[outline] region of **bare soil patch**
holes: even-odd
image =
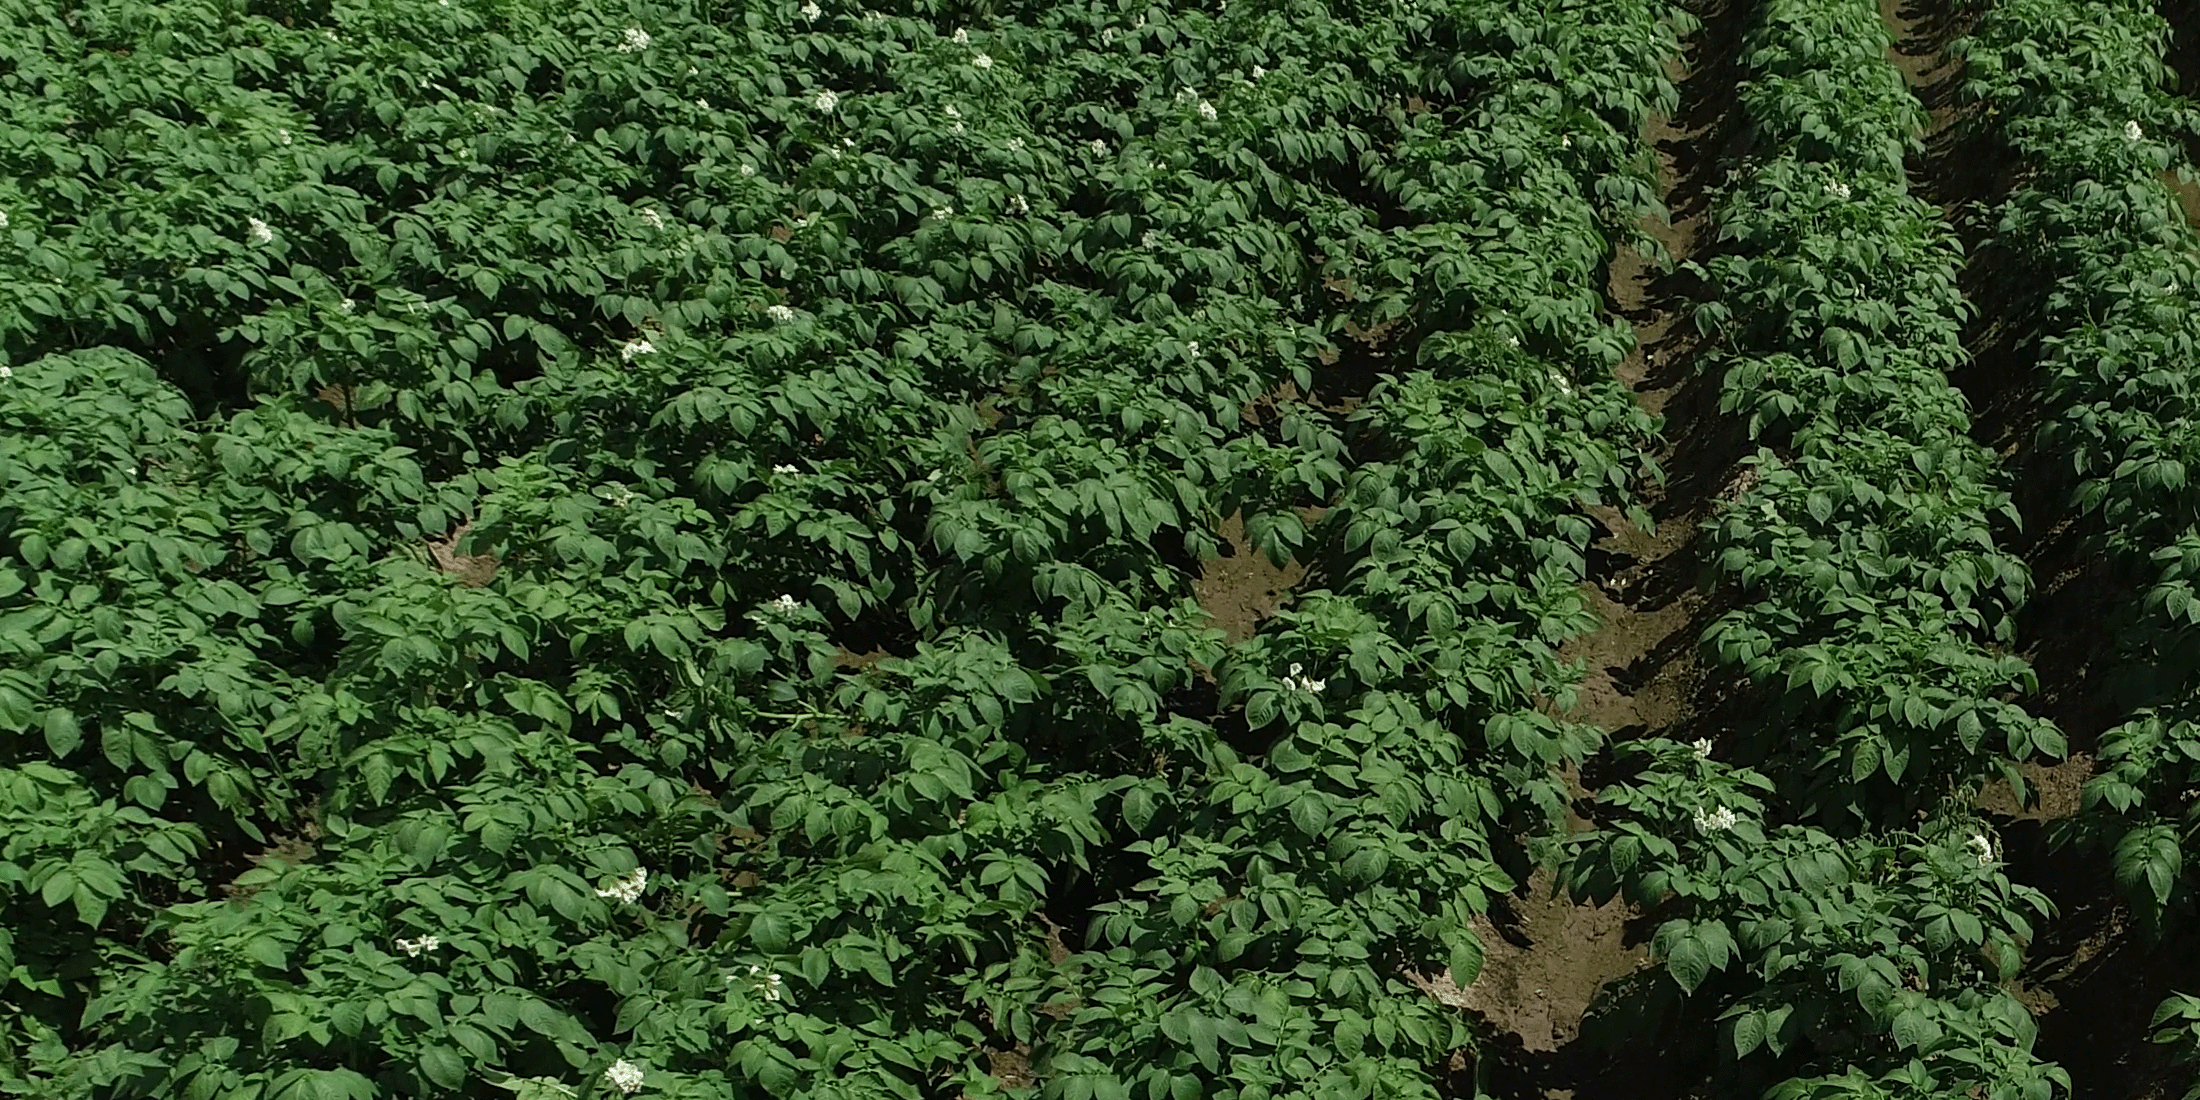
[[[1200,575],[1194,585],[1195,600],[1215,619],[1215,625],[1225,631],[1228,644],[1234,645],[1254,635],[1262,622],[1271,617],[1305,575],[1305,567],[1295,559],[1279,568],[1246,541],[1242,514],[1232,514],[1218,526],[1222,555],[1202,561]]]

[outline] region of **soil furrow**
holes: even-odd
[[[1693,738],[1725,679],[1698,661],[1698,638],[1718,610],[1695,539],[1746,447],[1739,427],[1717,413],[1718,383],[1693,369],[1700,342],[1691,318],[1693,287],[1678,265],[1695,256],[1707,222],[1709,195],[1733,161],[1738,138],[1730,112],[1735,29],[1720,5],[1668,66],[1682,96],[1674,117],[1653,119],[1642,136],[1658,163],[1660,196],[1670,216],[1644,219],[1643,227],[1673,261],[1673,270],[1628,244],[1618,248],[1608,268],[1607,308],[1636,331],[1636,348],[1615,371],[1645,409],[1665,417],[1662,484],[1641,487],[1655,529],[1643,530],[1614,508],[1590,509],[1608,532],[1592,545],[1587,596],[1601,626],[1562,647],[1562,656],[1586,662],[1586,677],[1569,718],[1601,726],[1613,740],[1652,735]],[[1515,1043],[1494,1083],[1497,1095],[1538,1100],[1683,1096],[1696,1068],[1671,1064],[1676,1045],[1647,1029],[1597,1026],[1612,1004],[1658,976],[1646,952],[1649,930],[1621,900],[1601,906],[1577,905],[1554,891],[1546,870],[1498,908],[1481,933],[1490,950],[1483,976],[1460,996]],[[1581,794],[1588,799],[1596,777],[1588,775]]]

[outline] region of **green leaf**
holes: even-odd
[[[1734,1019],[1732,1038],[1736,1058],[1746,1057],[1763,1043],[1765,1038],[1765,1019],[1761,1013],[1751,1010],[1744,1013]]]
[[[1693,993],[1709,975],[1711,968],[1710,954],[1692,932],[1683,935],[1673,946],[1667,961],[1668,971],[1685,992]]]
[[[1461,929],[1452,947],[1450,963],[1450,975],[1454,984],[1462,988],[1470,986],[1477,980],[1485,965],[1486,955],[1484,946],[1472,930]]]
[[[432,1044],[423,1048],[420,1057],[420,1065],[423,1072],[431,1081],[445,1088],[459,1088],[466,1079],[465,1063],[455,1051],[446,1046]]]
[[[782,953],[790,948],[793,936],[791,925],[787,918],[776,913],[767,912],[757,914],[752,920],[749,927],[749,937],[762,950],[773,953]]]
[[[81,729],[75,715],[67,709],[56,708],[46,711],[44,729],[48,750],[55,759],[64,759],[82,744],[83,738]]]

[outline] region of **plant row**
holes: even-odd
[[[2119,890],[2145,924],[2155,929],[2193,904],[2181,853],[2200,812],[2190,793],[2200,755],[2199,667],[2200,486],[2190,483],[2200,431],[2200,322],[2190,305],[2200,273],[2200,245],[2164,175],[2189,171],[2179,142],[2200,123],[2192,108],[2166,93],[2169,26],[2150,3],[2021,0],[1995,7],[1960,46],[1968,61],[1965,95],[1981,108],[1974,124],[1981,136],[2031,169],[1999,207],[1991,245],[2039,276],[2041,291],[2021,298],[2047,417],[2035,444],[2068,495],[2058,510],[2082,523],[2082,551],[2101,560],[2117,599],[2106,632],[2119,640],[2107,657],[2119,674],[2103,678],[2114,723],[2100,738],[2096,773],[2083,789],[2083,812],[2061,835],[2112,852]]]
[[[1576,895],[1624,893],[1662,918],[1652,947],[1692,1009],[1718,1018],[1723,1079],[1782,1097],[1950,1096],[2043,1097],[2070,1087],[2066,1073],[2031,1054],[2034,1021],[2008,988],[2047,900],[2004,875],[1992,830],[1967,808],[1981,780],[1999,774],[2023,790],[2017,762],[2063,754],[2062,735],[2009,699],[2034,689],[2030,668],[2002,651],[2030,581],[2023,563],[1995,543],[1997,519],[2015,517],[1988,452],[1970,440],[1966,404],[1945,376],[1962,358],[1961,252],[1932,207],[1908,193],[1904,158],[1919,151],[1924,113],[1888,60],[1889,32],[1874,4],[1773,0],[1746,36],[1740,107],[1751,137],[1745,167],[1713,201],[1720,253],[1699,268],[1711,295],[1698,312],[1726,411],[1746,415],[1759,448],[1708,532],[1720,572],[1742,598],[1705,633],[1705,646],[1748,678],[1754,710],[1742,729],[1688,746],[1654,738],[1624,746],[1640,771],[1600,793],[1608,820],[1576,842]]]
[[[897,15],[781,2],[629,22],[562,8],[383,2],[281,12],[118,0],[71,10],[8,9],[0,323],[0,723],[13,737],[0,762],[0,1087],[47,1096],[565,1095],[577,1088],[897,1097],[1030,1089],[1063,1096],[1354,1091],[1377,1079],[1420,1092],[1465,1031],[1396,974],[1395,954],[1471,977],[1475,897],[1508,886],[1513,831],[1561,804],[1553,766],[1586,750],[1588,732],[1540,717],[1569,681],[1550,646],[1585,625],[1574,589],[1589,525],[1570,509],[1635,479],[1647,423],[1601,375],[1627,344],[1599,315],[1599,265],[1650,204],[1639,123],[1672,101],[1663,5],[1574,4],[1529,21],[1498,2],[1376,16],[1311,2],[1141,12],[1035,6],[967,25],[925,5]],[[1189,596],[1219,518],[1238,511],[1263,555],[1307,554],[1340,583],[1234,657]],[[1388,328],[1428,360],[1345,423],[1293,394],[1353,383],[1338,334]],[[1353,447],[1371,456],[1315,537],[1299,517],[1343,488]]]

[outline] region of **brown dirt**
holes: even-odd
[[[1499,1030],[1517,1037],[1527,1052],[1553,1053],[1579,1036],[1581,1024],[1608,978],[1633,972],[1648,963],[1647,947],[1630,943],[1626,934],[1632,914],[1619,901],[1600,906],[1575,905],[1554,889],[1550,871],[1538,870],[1529,884],[1526,898],[1507,899],[1504,928],[1487,916],[1475,917],[1475,931],[1486,947],[1483,973],[1464,990],[1446,974],[1416,978],[1416,985],[1443,1003],[1474,1011]]]
[[[1279,569],[1246,541],[1242,514],[1232,514],[1217,528],[1222,542],[1222,555],[1203,561],[1200,576],[1194,585],[1195,600],[1215,619],[1214,625],[1225,631],[1228,643],[1234,645],[1252,636],[1264,620],[1271,617],[1306,571],[1295,559]]]

